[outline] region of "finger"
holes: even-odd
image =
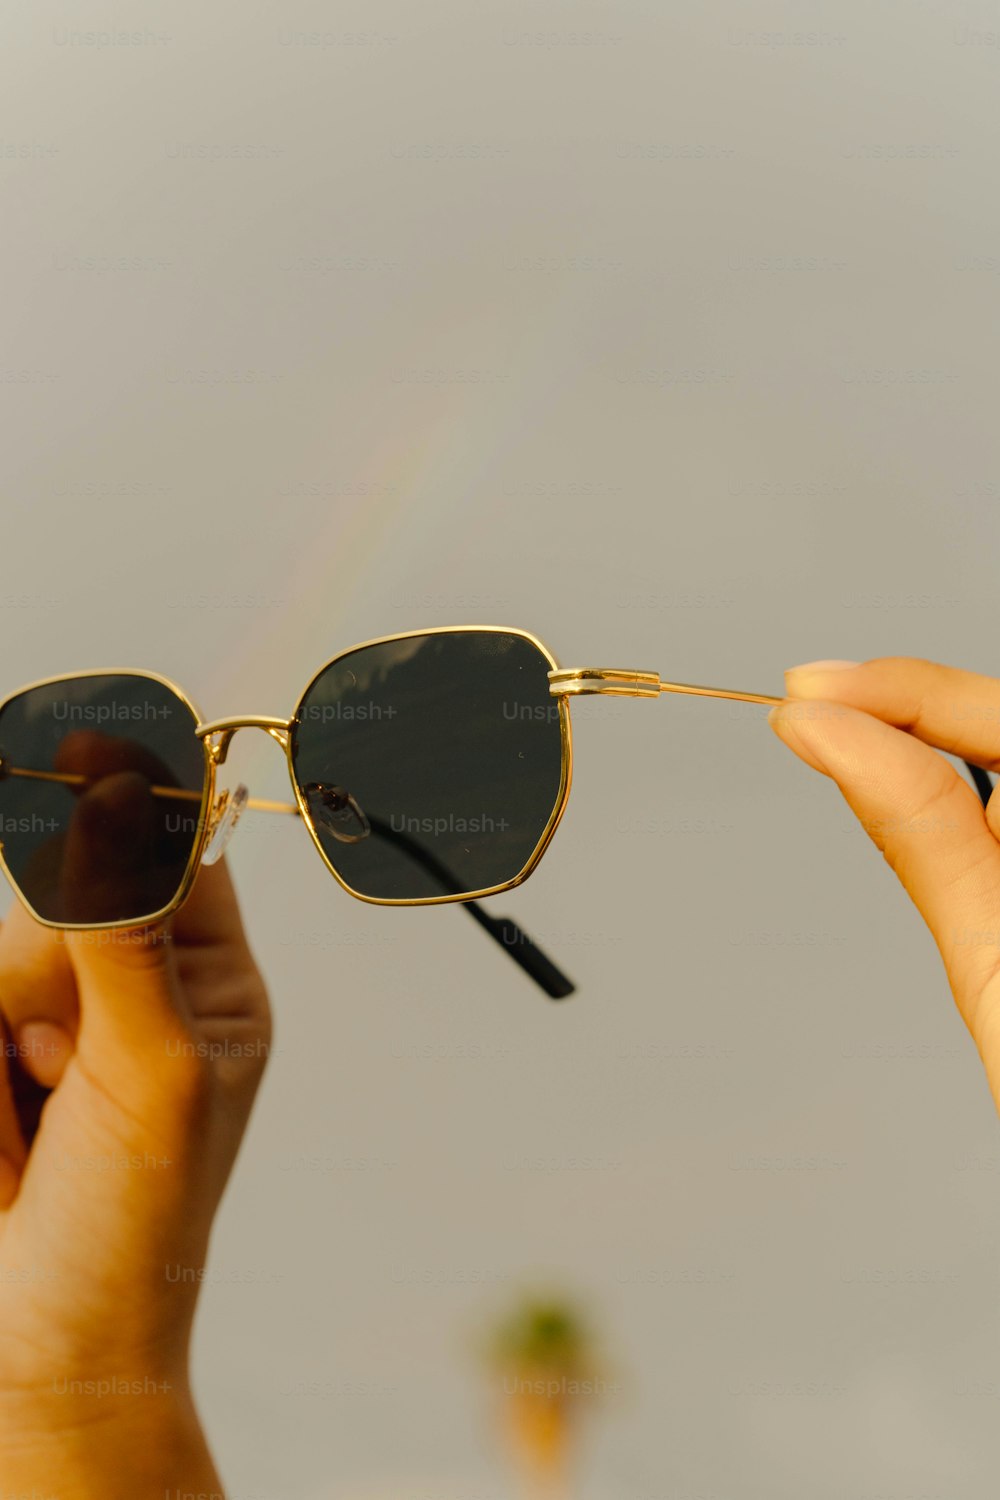
[[[185,1126],[188,1103],[197,1104],[202,1081],[200,1067],[181,1067],[175,1059],[189,1056],[191,1030],[177,976],[169,922],[141,928],[65,932],[66,947],[77,985],[80,1016],[75,1061],[86,1078],[130,1115],[165,1137],[176,1123]],[[185,1098],[189,1085],[195,1090],[190,1101]]]
[[[10,1088],[22,1138],[29,1154],[40,1128],[44,1107],[52,1092],[49,1088],[39,1084],[22,1066],[21,1045],[11,1041],[11,1053],[9,1063],[9,1074]]]
[[[272,1025],[267,990],[248,944],[230,874],[224,860],[200,870],[190,896],[174,918],[174,956],[191,1016],[203,1039],[223,1043],[218,1073],[225,1082],[237,1082],[260,1075],[270,1048]],[[241,1043],[230,1052],[228,1043]]]
[[[176,778],[166,765],[148,748],[136,741],[94,730],[75,730],[64,736],[54,755],[53,770],[65,774],[81,775],[95,782],[124,770],[139,772],[149,784],[176,786]]]
[[[848,704],[912,734],[923,741],[992,771],[1000,770],[1000,680],[921,659],[891,657],[874,659],[862,664],[815,662],[792,668],[784,676],[789,698],[830,700]]]
[[[14,905],[0,930],[0,1010],[10,1030],[19,1066],[43,1087],[51,1089],[58,1083],[74,1050],[78,1024],[77,989],[62,933],[37,924],[19,903]]]
[[[6,1210],[11,1204],[17,1193],[26,1157],[26,1148],[18,1117],[11,1081],[11,1064],[9,1038],[4,1028],[0,1026],[0,1140],[0,1211]]]
[[[115,914],[157,912],[165,903],[149,888],[160,874],[155,846],[156,810],[144,776],[130,769],[104,777],[83,794],[75,805],[65,840],[60,878],[61,908],[71,923],[111,920]]]
[[[926,921],[944,959],[957,1004],[985,1060],[994,1094],[1000,1108],[1000,1039],[994,979],[1000,969],[1000,846],[991,834],[976,794],[948,762],[917,739],[845,704],[788,701],[772,710],[768,720],[779,736],[809,764],[835,780],[860,821],[903,884]]]
[[[247,943],[232,883],[224,862],[202,869],[186,901],[169,922],[147,927],[96,932],[66,932],[65,941],[78,986],[80,1018],[77,1054],[90,1073],[100,1069],[119,1078],[124,1068],[134,1083],[136,1098],[143,1098],[143,1068],[162,1072],[162,1058],[188,1055],[193,1028],[202,1037],[212,1023],[228,1033],[269,1034],[270,1021],[266,992]]]
[[[92,1054],[100,1047],[120,1061],[130,1057],[135,1064],[138,1054],[134,1049],[143,1049],[151,1039],[159,1040],[165,1031],[175,1030],[182,1011],[174,978],[169,924],[162,923],[141,928],[66,932],[63,937],[77,984],[80,1012],[78,1046]]]
[[[250,952],[235,890],[227,862],[224,858],[211,865],[201,866],[190,897],[176,915],[174,927],[175,947],[201,950],[210,947],[231,955],[243,955]]]

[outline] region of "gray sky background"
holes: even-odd
[[[314,667],[350,642],[416,626],[477,621],[534,629],[564,662],[649,667],[676,678],[780,693],[782,668],[812,658],[908,653],[995,672],[999,473],[995,376],[1000,249],[997,7],[986,3],[568,3],[289,4],[145,0],[133,7],[9,2],[0,23],[3,76],[3,688],[76,666],[145,665],[179,680],[207,713],[288,713]],[[563,1285],[595,1303],[623,1388],[595,1414],[579,1500],[852,1500],[995,1494],[1000,1154],[992,1105],[928,933],[830,785],[793,760],[754,707],[670,699],[583,705],[575,716],[576,783],[560,833],[533,879],[496,903],[547,945],[581,985],[570,1004],[550,1007],[458,910],[377,910],[339,892],[300,830],[268,818],[243,820],[230,856],[277,1014],[277,1049],[214,1243],[211,1286],[199,1325],[197,1387],[233,1500],[499,1500],[509,1493],[474,1352],[475,1330],[523,1284]],[[283,796],[283,758],[266,737],[240,736],[230,759],[257,795]],[[135,33],[127,45],[86,39],[117,25]]]

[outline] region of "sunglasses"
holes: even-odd
[[[520,885],[537,867],[565,811],[573,773],[569,699],[584,694],[653,698],[676,692],[773,706],[780,697],[663,681],[653,672],[593,667],[561,669],[544,643],[524,630],[496,626],[447,626],[386,636],[349,648],[318,669],[289,717],[238,716],[205,721],[182,689],[158,674],[134,670],[96,670],[50,678],[19,689],[0,703],[0,864],[18,898],[39,923],[66,931],[140,927],[170,916],[188,896],[200,865],[218,861],[244,808],[300,817],[326,867],[342,888],[362,901],[385,905],[461,904],[552,999],[572,994],[575,985],[511,919],[488,914],[476,902]],[[216,793],[216,777],[235,734],[244,727],[264,730],[284,748],[295,802],[252,799],[243,785]],[[984,770],[968,766],[984,804],[993,788]]]

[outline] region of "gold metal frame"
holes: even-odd
[[[555,805],[536,845],[522,869],[509,881],[467,892],[424,898],[381,898],[369,896],[354,890],[332,866],[320,841],[307,806],[296,781],[291,756],[291,727],[297,723],[303,703],[311,687],[331,666],[360,649],[421,636],[465,633],[471,631],[513,635],[530,642],[549,663],[551,671],[557,668],[556,660],[549,649],[534,634],[517,627],[488,625],[435,627],[396,633],[368,640],[339,653],[313,674],[300,695],[291,719],[287,726],[286,750],[291,778],[299,811],[324,862],[342,888],[355,897],[370,904],[394,906],[435,905],[474,900],[514,888],[527,879],[539,862],[553,836],[565,809],[572,781],[572,742],[568,702],[559,701],[559,717],[561,744],[561,776]]]
[[[59,930],[74,931],[111,930],[144,926],[165,919],[181,906],[190,892],[200,863],[210,823],[209,810],[214,807],[215,764],[204,741],[205,755],[205,780],[200,799],[198,819],[199,832],[177,893],[165,907],[147,916],[103,923],[78,923],[56,922],[42,917],[32,906],[15,881],[7,864],[2,840],[0,840],[0,868],[20,902],[33,918],[43,926]],[[198,707],[180,686],[167,677],[152,671],[129,668],[101,668],[58,674],[31,682],[5,697],[0,704],[0,716],[11,702],[35,689],[90,677],[125,676],[156,682],[172,691],[191,713],[195,721],[195,733],[201,717]],[[0,760],[0,774],[40,775],[24,768],[8,768]],[[42,772],[44,778],[70,782],[78,778]],[[193,798],[198,794],[184,794],[177,789],[163,788],[159,792]]]
[[[390,906],[420,906],[472,901],[512,889],[525,881],[540,862],[563,816],[571,789],[573,761],[569,698],[586,694],[654,698],[669,692],[772,705],[782,702],[781,697],[663,681],[656,672],[606,667],[560,668],[551,650],[535,635],[518,627],[495,625],[455,625],[405,631],[364,640],[336,654],[311,675],[289,719],[258,715],[230,716],[205,722],[193,700],[172,680],[155,672],[129,668],[101,668],[47,677],[21,687],[0,702],[0,714],[16,698],[39,687],[95,676],[132,676],[154,681],[170,689],[195,716],[195,734],[202,741],[205,757],[205,782],[199,807],[199,833],[178,892],[169,905],[148,916],[110,923],[56,923],[41,917],[24,897],[11,875],[0,840],[0,867],[21,903],[41,925],[66,930],[104,930],[139,927],[164,919],[177,910],[188,896],[207,846],[229,794],[215,795],[217,770],[226,760],[232,738],[241,728],[259,728],[283,746],[295,798],[295,803],[249,798],[248,809],[300,816],[325,865],[340,886],[352,896],[370,904]],[[308,692],[319,677],[339,661],[363,648],[430,635],[463,633],[473,631],[513,635],[531,643],[549,663],[550,695],[557,699],[561,742],[561,777],[555,805],[531,855],[515,877],[497,885],[458,894],[415,898],[384,898],[368,896],[353,889],[333,867],[321,843],[310,812],[296,780],[292,756],[292,734]],[[0,773],[71,782],[81,778],[0,764]],[[197,794],[167,787],[151,789],[157,794],[194,800]]]

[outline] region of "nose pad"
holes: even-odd
[[[202,864],[211,865],[217,862],[223,855],[248,799],[248,788],[240,782],[231,792],[223,791],[217,799],[211,817],[209,836],[202,859]]]
[[[365,813],[356,800],[345,788],[311,781],[302,789],[314,822],[318,828],[328,832],[341,843],[358,843],[370,834],[370,825]]]

